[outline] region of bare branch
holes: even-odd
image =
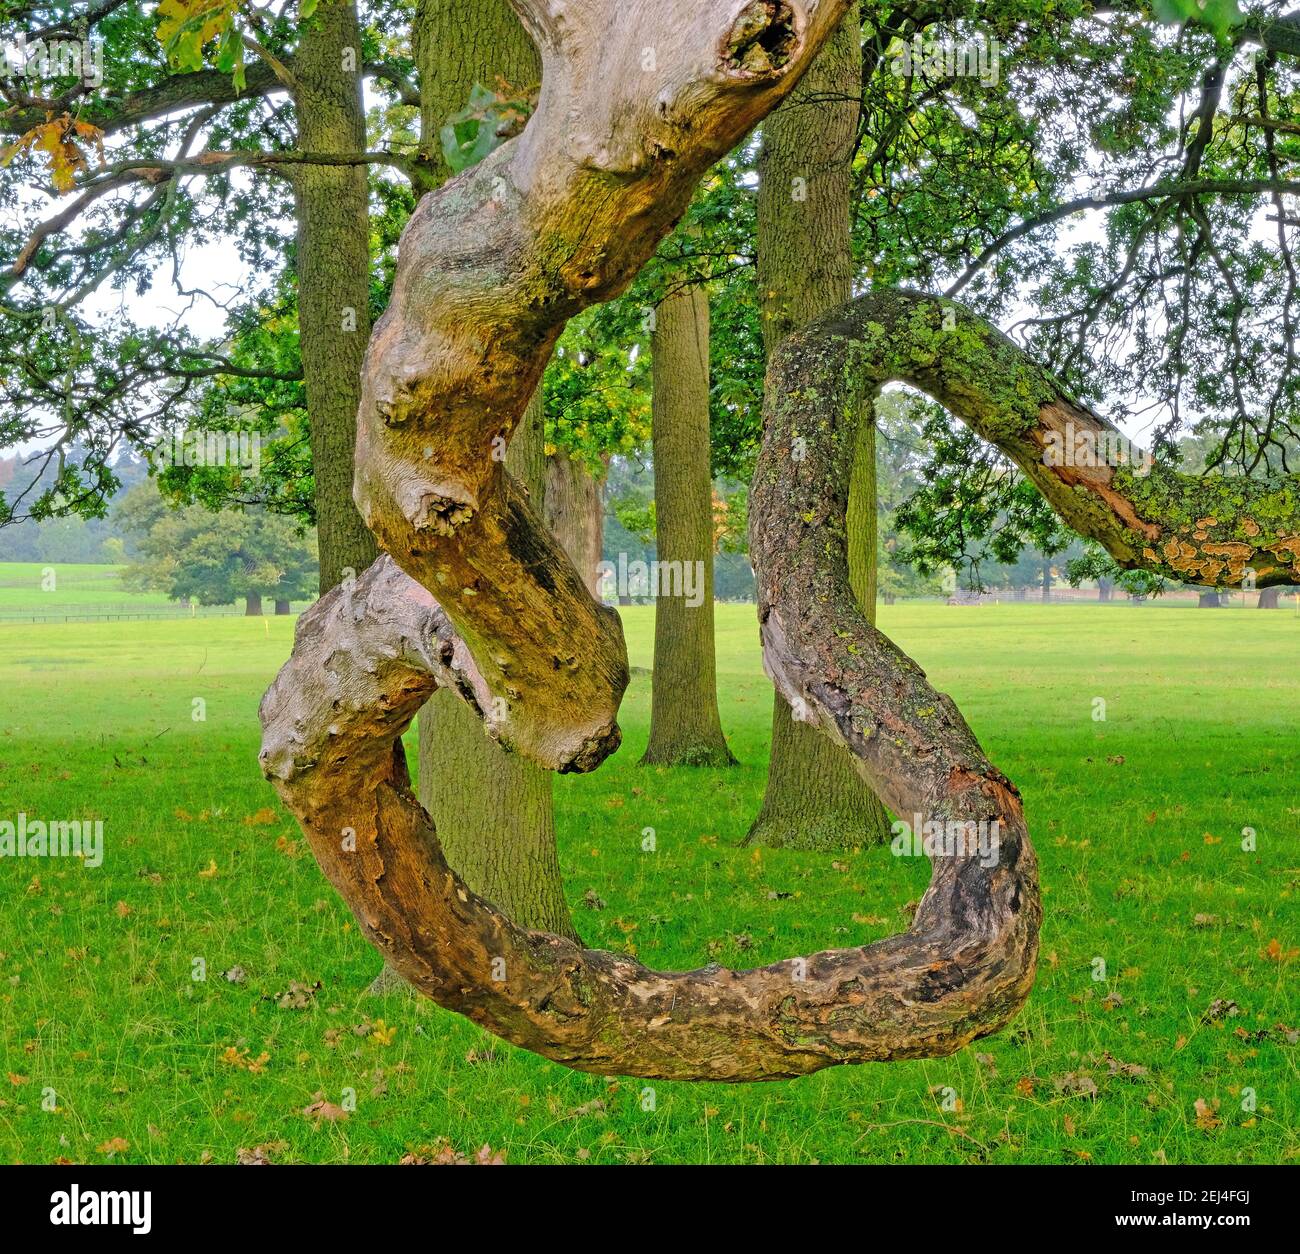
[[[984,248],[945,292],[950,298],[959,294],[988,262],[1010,244],[1040,228],[1060,221],[1076,213],[1132,203],[1174,199],[1181,200],[1200,195],[1252,195],[1274,193],[1300,194],[1300,180],[1252,179],[1198,179],[1154,185],[1070,200],[1018,223],[1004,232]]]
[[[176,176],[221,174],[233,169],[244,168],[255,169],[302,165],[337,166],[382,164],[406,171],[415,159],[389,151],[346,153],[310,153],[291,151],[222,152],[208,151],[187,159],[136,158],[107,163],[77,182],[78,187],[98,188],[101,182],[115,179],[124,174],[131,174],[145,182],[158,183]]]

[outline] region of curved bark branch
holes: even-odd
[[[817,623],[795,628],[810,646],[802,664],[811,703],[827,726],[839,726],[845,695],[871,688],[883,708],[889,734],[874,738],[916,758],[924,768],[894,780],[888,796],[904,813],[920,810],[947,830],[995,832],[994,848],[933,858],[933,879],[909,932],[862,948],[827,951],[743,972],[712,966],[685,973],[654,972],[626,956],[589,950],[558,936],[523,930],[469,890],[447,864],[429,819],[412,794],[399,737],[437,684],[450,686],[481,710],[483,683],[446,615],[427,593],[383,556],[351,587],[337,587],[300,619],[293,656],[263,701],[263,767],[299,818],[322,868],[353,909],[366,935],[401,974],[426,995],[519,1045],[580,1070],[664,1078],[736,1081],[787,1078],[838,1064],[947,1054],[1004,1024],[1020,1009],[1032,983],[1039,919],[1035,864],[1015,790],[987,761],[950,701],[931,690],[920,670],[865,624],[847,585],[847,556],[841,553],[844,580],[836,595],[848,639],[821,640]],[[884,761],[853,734],[850,746],[867,768]]]
[[[888,291],[867,294],[797,336],[769,377],[768,388],[802,431],[815,429],[835,402],[825,393],[831,379],[839,386],[876,388],[895,380],[922,388],[1015,462],[1065,521],[1080,534],[1098,540],[1122,567],[1150,570],[1175,580],[1221,587],[1267,586],[1300,582],[1300,476],[1279,476],[1271,479],[1215,474],[1194,477],[1156,460],[1131,443],[1112,423],[1071,399],[1058,380],[1000,332],[956,302],[920,293]],[[804,399],[809,378],[821,389],[817,400]]]
[[[932,843],[932,880],[908,932],[871,945],[824,952],[748,971],[653,972],[633,960],[520,928],[459,881],[411,790],[399,737],[437,685],[457,690],[501,741],[554,770],[590,770],[613,749],[627,666],[617,614],[597,604],[496,455],[521,414],[564,322],[581,307],[618,293],[684,208],[696,178],[781,98],[843,13],[846,0],[623,4],[617,24],[599,0],[516,0],[542,45],[545,75],[539,107],[523,135],[419,204],[404,237],[391,302],[370,343],[359,422],[356,497],[389,555],[324,598],[300,620],[293,655],[262,702],[263,768],[298,817],[323,868],[389,962],[427,995],[513,1042],[583,1071],[734,1081],[796,1076],[834,1064],[946,1054],[1008,1022],[1032,987],[1040,914],[1035,862],[1016,789],[989,763],[955,706],[860,613],[849,584],[844,522],[860,393],[900,378],[924,387],[1015,459],[1071,524],[1101,540],[1120,561],[1243,577],[1249,560],[1262,584],[1296,572],[1295,488],[1219,480],[1214,516],[1182,517],[1210,480],[1043,458],[1051,440],[1073,422],[1096,434],[1114,430],[1073,402],[1011,342],[949,301],[903,292],[866,297],[786,342],[769,367],[764,442],[750,505],[765,664],[794,709],[846,747],[875,791]]]

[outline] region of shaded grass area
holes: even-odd
[[[363,995],[379,964],[256,767],[258,698],[292,643],[289,619],[0,626],[0,819],[103,819],[107,854],[99,870],[60,860],[0,859],[0,1161],[229,1161],[258,1149],[273,1161],[384,1162],[476,1151],[485,1144],[511,1161],[1274,1162],[1300,1157],[1299,1025],[1300,753],[1300,620],[1288,612],[1078,606],[955,608],[918,604],[883,608],[880,624],[954,696],[996,763],[1020,785],[1042,865],[1046,919],[1039,984],[1011,1029],[945,1060],[836,1069],[799,1081],[736,1087],[581,1076],[510,1047],[408,992]],[[718,607],[723,726],[742,765],[731,770],[638,768],[648,732],[650,676],[638,672],[624,706],[625,746],[594,775],[555,780],[561,858],[575,918],[589,944],[631,951],[653,966],[755,965],[829,946],[860,944],[903,928],[928,879],[927,864],[874,848],[829,856],[737,848],[761,798],[771,706],[751,606]],[[651,666],[652,609],[624,610],[632,665]],[[1257,832],[1255,852],[1241,850],[1243,827]]]

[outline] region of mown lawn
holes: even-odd
[[[213,607],[188,606],[156,591],[139,591],[125,585],[121,576],[127,567],[101,564],[22,562],[0,562],[0,622],[25,623],[30,626],[53,622],[98,619],[226,616],[242,613],[243,604]],[[267,598],[266,613],[273,612],[273,600]],[[303,609],[306,603],[296,603],[293,609]]]
[[[44,615],[128,606],[133,609],[165,608],[170,603],[162,593],[141,593],[125,588],[120,577],[121,568],[112,565],[27,562],[0,563],[0,613]]]
[[[798,1081],[743,1087],[656,1082],[651,1104],[644,1082],[579,1075],[512,1048],[408,992],[365,996],[379,964],[257,770],[257,700],[292,643],[289,619],[0,625],[0,818],[103,819],[107,854],[99,870],[56,860],[0,859],[0,1161],[235,1161],[243,1150],[278,1161],[381,1162],[490,1148],[512,1162],[1277,1162],[1300,1158],[1300,929],[1295,898],[1300,885],[1300,620],[1294,613],[1170,608],[900,605],[882,610],[882,626],[956,698],[996,762],[1022,787],[1041,862],[1046,916],[1039,982],[1027,1009],[1009,1030],[946,1060],[837,1069]],[[648,729],[650,677],[638,671],[624,706],[625,746],[595,775],[555,781],[561,852],[571,906],[589,944],[630,949],[652,965],[753,964],[900,931],[926,882],[926,865],[876,849],[828,856],[737,848],[762,792],[771,697],[759,660],[752,606],[721,606],[718,641],[724,727],[743,766],[729,771],[639,769]],[[651,666],[652,610],[625,610],[632,665]],[[350,1089],[357,1107],[346,1119],[308,1118],[313,1101],[343,1105]],[[657,852],[641,852],[643,828],[655,828]],[[1245,827],[1258,833],[1255,853],[1240,848]],[[194,699],[206,702],[206,721],[192,721]]]

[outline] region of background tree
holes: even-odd
[[[1272,587],[1260,590],[1256,608],[1262,609],[1274,609],[1281,608],[1281,597],[1293,597],[1297,594],[1294,589],[1283,587]]]
[[[303,164],[289,167],[296,208],[296,264],[303,378],[310,421],[316,520],[321,547],[323,592],[350,573],[361,573],[377,555],[378,547],[351,499],[361,367],[370,334],[371,256],[366,168],[361,164]],[[364,56],[355,4],[350,0],[321,0],[304,22],[289,81],[296,106],[298,148],[305,152],[344,157],[366,151],[366,130],[362,99]]]
[[[597,458],[595,470],[588,469],[589,463],[559,445],[549,445],[545,461],[545,517],[547,525],[561,542],[594,594],[598,589],[598,571],[603,549],[604,487],[607,469],[603,458]]]
[[[261,615],[263,597],[275,599],[277,613],[288,613],[290,601],[314,598],[320,576],[314,541],[287,518],[254,510],[216,514],[198,505],[170,509],[153,483],[142,483],[128,493],[117,509],[118,521],[134,541],[134,558],[122,577],[129,586],[160,591],[175,600],[194,600],[205,606],[227,605],[243,598],[248,616]]]
[[[0,528],[0,561],[36,561],[86,563],[120,562],[122,537],[118,535],[111,511],[104,517],[87,518],[78,514],[59,514],[40,521],[32,519]],[[39,495],[39,488],[34,482],[41,468],[29,464],[20,453],[0,458],[0,491],[18,497],[27,492]],[[128,449],[114,463],[114,473],[120,483],[109,503],[120,502],[129,489],[147,477],[148,464]],[[69,460],[77,464],[88,454],[75,441],[67,454]]]
[[[658,585],[656,598],[651,728],[642,765],[728,766],[735,763],[721,728],[716,685],[713,563],[715,523],[709,461],[709,295],[702,284],[688,284],[666,295],[655,311],[652,339],[653,373],[653,438],[657,561],[680,573],[677,586]],[[685,595],[687,572],[698,572],[698,605]]]

